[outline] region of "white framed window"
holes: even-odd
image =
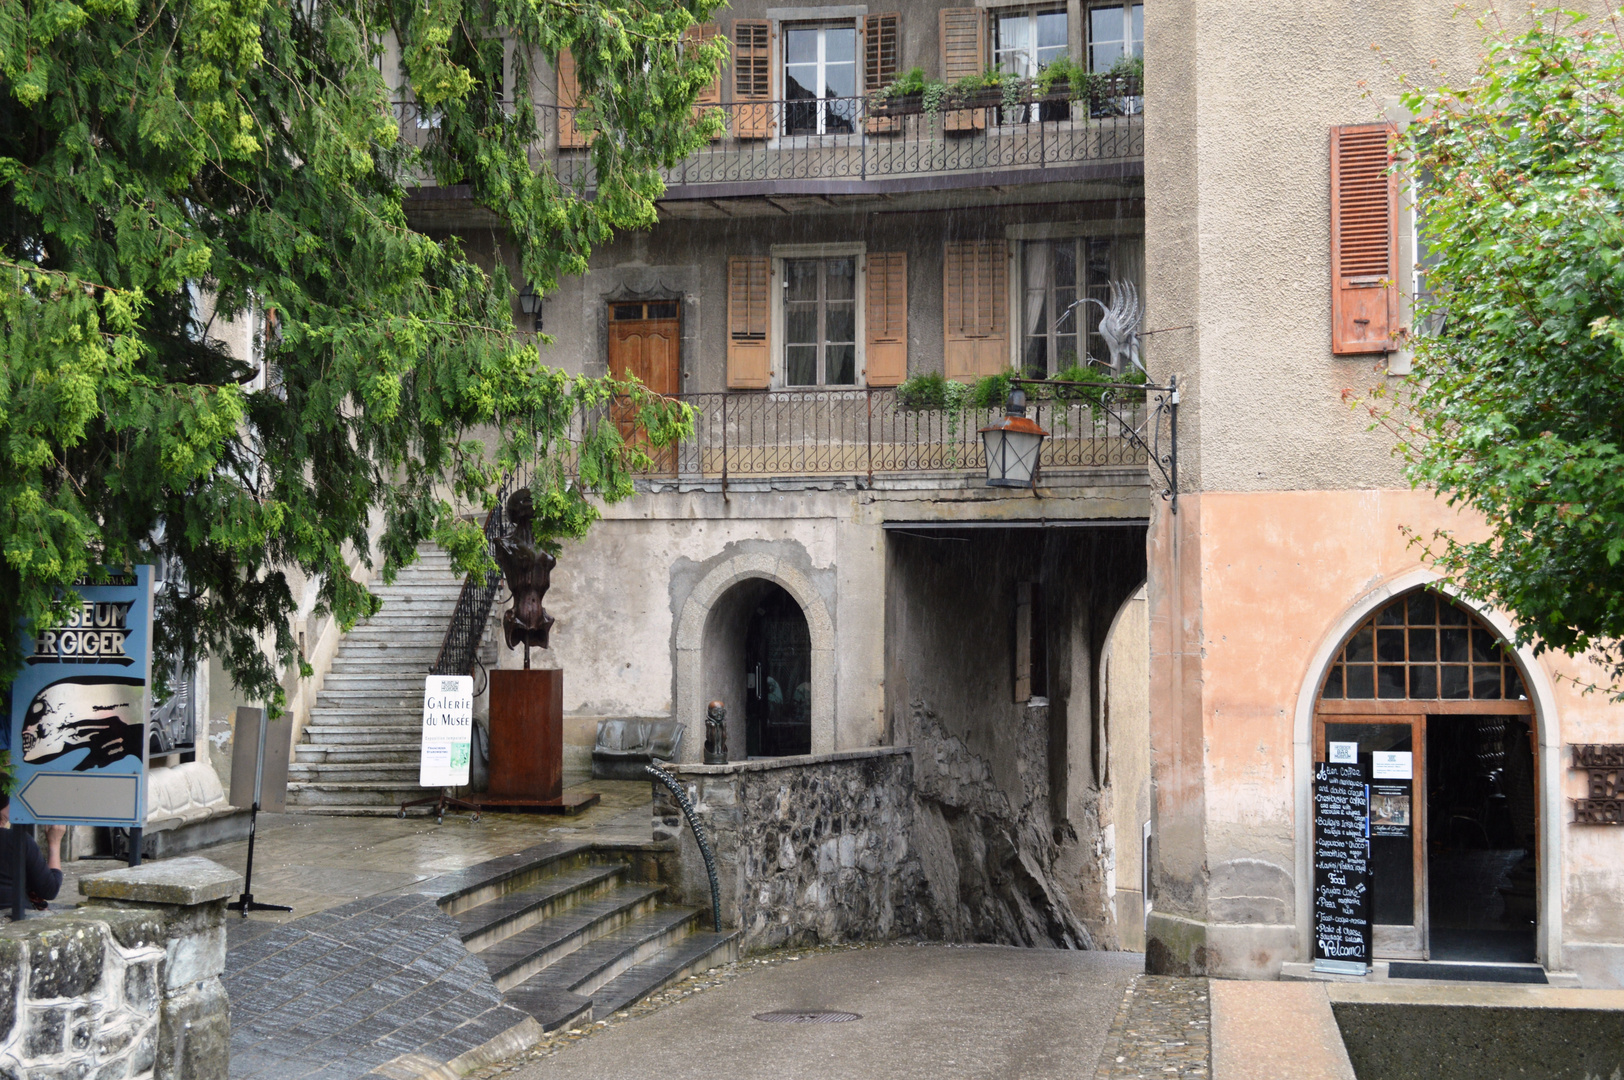
[[[866,376],[863,344],[865,284],[863,261],[866,246],[862,242],[800,245],[775,245],[772,249],[775,302],[772,314],[775,346],[773,386],[782,389],[859,387]]]
[[[784,94],[785,98],[784,135],[854,134],[858,112],[857,32],[854,22],[823,26],[787,25],[783,26]]]
[[[1132,282],[1137,287],[1142,274],[1143,240],[1136,237],[1104,236],[1075,236],[1060,238],[1026,240],[1021,247],[1020,286],[1020,344],[1019,365],[1030,377],[1050,377],[1076,364],[1111,365],[1110,349],[1099,332],[1101,318],[1111,301],[1110,284],[1113,280]]]
[[[1033,78],[1047,65],[1068,54],[1068,22],[1066,9],[1061,8],[1000,12],[994,22],[994,66],[1022,78]],[[1047,102],[1000,111],[1000,123],[1009,123],[1066,119],[1070,116],[1069,102]]]
[[[1094,72],[1108,72],[1122,57],[1143,57],[1143,3],[1113,3],[1090,5],[1087,9],[1087,31],[1088,69]]]

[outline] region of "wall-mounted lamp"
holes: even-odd
[[[1048,433],[1026,415],[1025,391],[1012,386],[1006,406],[1006,416],[997,424],[980,429],[986,452],[988,485],[993,486],[1027,488],[1033,487],[1042,442]]]
[[[526,282],[523,290],[518,297],[520,310],[524,315],[533,316],[533,330],[538,333],[543,331],[543,298],[537,294],[532,283]]]

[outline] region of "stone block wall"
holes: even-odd
[[[240,885],[241,877],[205,859],[187,858],[82,879],[80,888],[91,899],[79,908],[10,924],[0,930],[0,1078],[39,1080],[226,1080],[230,1031],[226,996],[220,981],[225,959],[224,904]]]
[[[743,930],[743,950],[842,941],[941,936],[914,838],[913,764],[907,747],[744,762],[722,766],[684,765],[672,768],[686,789],[716,854],[723,924]],[[709,910],[709,887],[702,858],[674,798],[655,785],[654,839],[679,839],[681,890],[684,901]]]

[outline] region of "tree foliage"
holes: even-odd
[[[1414,342],[1416,361],[1402,444],[1410,479],[1487,518],[1492,532],[1479,541],[1443,531],[1425,540],[1428,557],[1471,596],[1507,608],[1519,622],[1519,644],[1599,657],[1618,676],[1624,670],[1624,427],[1624,54],[1617,21],[1549,10],[1526,33],[1495,32],[1470,83],[1411,93],[1405,104],[1419,118],[1402,134],[1400,151],[1411,160],[1426,268]]]
[[[405,210],[415,184],[466,185],[475,206],[506,222],[524,277],[545,291],[618,230],[652,224],[659,171],[701,145],[718,120],[694,113],[694,97],[714,76],[721,48],[682,36],[717,0],[8,0],[0,15],[0,624],[40,626],[77,578],[100,567],[161,558],[185,576],[159,612],[159,647],[190,657],[218,654],[246,693],[275,699],[277,666],[297,662],[290,572],[320,580],[320,607],[348,627],[378,604],[346,571],[346,555],[379,562],[385,582],[433,535],[470,571],[486,559],[478,531],[452,508],[486,499],[502,469],[534,461],[543,540],[582,533],[597,515],[591,497],[624,498],[647,445],[669,443],[692,422],[686,409],[630,385],[566,375],[539,362],[536,340],[512,327],[512,287],[502,266],[481,267],[454,241],[415,229]],[[566,47],[576,56],[595,184],[564,183],[533,146],[553,96],[544,69]],[[265,378],[218,340],[232,320],[262,330]],[[591,421],[618,390],[650,438],[623,441],[617,423]],[[0,633],[0,687],[20,663],[13,633]],[[401,141],[399,114],[422,110],[422,146]],[[384,67],[390,40],[399,44],[399,79]],[[275,634],[274,659],[259,649],[265,632]]]

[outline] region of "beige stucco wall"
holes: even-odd
[[[1104,699],[1109,737],[1107,774],[1111,796],[1111,819],[1107,829],[1113,869],[1111,883],[1119,946],[1136,952],[1144,948],[1143,863],[1143,825],[1150,820],[1151,786],[1149,712],[1149,639],[1147,590],[1141,590],[1119,612],[1102,657]]]
[[[1203,950],[1197,966],[1221,975],[1269,975],[1285,961],[1306,959],[1307,737],[1313,694],[1351,613],[1362,613],[1390,585],[1424,577],[1405,528],[1424,535],[1445,527],[1470,535],[1482,529],[1425,492],[1370,489],[1347,491],[1191,494],[1181,498],[1178,516],[1159,515],[1151,533],[1151,670],[1182,672],[1179,682],[1157,677],[1152,688],[1152,742],[1157,781],[1157,850],[1154,931],[1189,954]],[[1593,982],[1617,982],[1620,947],[1624,947],[1624,871],[1619,868],[1617,830],[1571,824],[1568,798],[1583,795],[1582,777],[1567,768],[1572,742],[1624,742],[1624,710],[1578,687],[1600,675],[1584,664],[1548,655],[1537,660],[1523,653],[1536,706],[1541,752],[1540,956],[1554,968],[1576,967]]]

